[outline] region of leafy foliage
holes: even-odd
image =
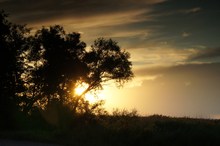
[[[125,82],[133,77],[133,74],[131,70],[131,63],[128,59],[130,58],[130,54],[126,51],[122,51],[115,41],[111,40],[112,39],[107,40],[103,38],[98,38],[100,39],[95,40],[94,44],[91,46],[91,50],[85,54],[84,58],[83,58],[85,62],[86,62],[89,69],[89,73],[85,81],[86,83],[90,83],[90,87],[88,87],[89,90],[98,88],[102,88],[102,83],[111,80],[115,80],[118,85],[121,86]]]
[[[21,65],[18,58],[19,58],[19,54],[22,52],[22,48],[26,41],[27,40],[26,35],[29,31],[30,30],[25,27],[26,26],[13,24],[7,20],[7,15],[4,11],[0,11],[0,52],[1,50],[0,57],[0,90],[0,113],[5,119],[1,118],[0,123],[2,123],[1,126],[5,127],[9,126],[11,121],[13,121],[14,116],[13,113],[17,110],[17,106],[16,106],[19,102],[15,95],[18,92],[22,89],[22,82],[19,78],[21,74]]]
[[[40,106],[44,107],[47,103],[56,98],[64,102],[71,96],[73,88],[74,83],[81,78],[86,75],[86,67],[84,63],[80,59],[80,54],[84,51],[85,43],[79,40],[80,36],[78,33],[74,33],[65,35],[63,28],[59,26],[55,26],[48,28],[43,28],[37,31],[35,35],[31,37],[29,42],[27,45],[26,56],[23,61],[23,64],[26,65],[24,69],[26,72],[23,73],[23,80],[26,80],[26,90],[24,94],[29,101],[24,105],[30,110],[34,106]]]
[[[66,33],[63,27],[58,25],[47,27],[43,27],[35,32],[32,36],[29,29],[25,26],[12,24],[6,19],[7,15],[3,12],[1,12],[1,29],[0,40],[2,53],[1,60],[1,67],[3,71],[0,76],[2,81],[1,90],[1,99],[3,99],[2,104],[7,100],[4,99],[12,98],[13,104],[18,105],[22,111],[29,113],[36,108],[43,109],[48,109],[47,105],[59,102],[68,107],[74,113],[89,113],[94,114],[94,111],[99,112],[104,111],[98,108],[104,103],[102,101],[92,104],[84,98],[85,94],[93,90],[95,91],[102,89],[103,83],[113,80],[118,86],[122,86],[126,81],[130,80],[133,76],[131,69],[132,64],[129,60],[130,56],[128,52],[121,50],[117,43],[111,39],[100,38],[95,41],[90,50],[86,50],[86,44],[80,40],[80,34],[75,32],[71,33]],[[74,91],[74,88],[81,84],[87,84],[88,86],[81,95],[77,95]]]

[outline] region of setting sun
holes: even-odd
[[[86,89],[88,86],[87,84],[83,83],[78,85],[77,86],[74,90],[74,93],[79,96],[82,94],[83,94],[83,93]]]
[[[90,102],[90,103],[94,103],[98,101],[103,100],[103,96],[101,92],[101,91],[96,93],[91,91],[90,91],[86,93],[84,97],[86,98],[84,99]],[[88,88],[88,84],[84,83],[80,83],[82,84],[78,84],[74,90],[74,94],[78,96],[81,96],[86,89]]]

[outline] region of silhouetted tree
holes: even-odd
[[[19,55],[22,51],[22,48],[26,41],[25,34],[27,34],[29,31],[25,26],[13,24],[7,20],[7,15],[4,11],[0,11],[0,108],[1,120],[5,120],[6,123],[10,123],[12,117],[15,110],[16,106],[19,102],[18,103],[18,98],[16,98],[16,94],[19,89],[20,91],[21,84],[22,84],[19,79],[21,71],[21,65],[18,60]]]
[[[102,89],[103,83],[113,79],[121,86],[126,81],[130,80],[133,76],[131,69],[131,62],[128,60],[130,56],[128,52],[122,51],[115,41],[110,39],[108,40],[100,38],[95,41],[90,50],[86,50],[86,44],[80,40],[80,33],[69,33],[67,34],[61,26],[56,25],[48,28],[43,27],[43,28],[37,31],[35,35],[30,37],[28,42],[26,45],[27,50],[22,54],[23,60],[24,71],[22,75],[23,79],[26,83],[24,84],[26,91],[20,94],[23,98],[23,105],[25,110],[28,111],[34,106],[40,106],[44,107],[50,102],[55,100],[71,106],[74,112],[80,111],[81,112],[89,112],[90,109],[94,109],[101,104],[97,103],[91,106],[83,97],[86,93],[92,90]],[[74,87],[81,83],[89,85],[81,95],[74,94]]]
[[[85,53],[83,60],[87,65],[88,69],[89,67],[89,72],[86,77],[84,81],[85,82],[89,85],[87,89],[83,94],[84,94],[89,91],[95,89],[102,89],[102,84],[111,80],[114,80],[117,84],[118,86],[122,86],[126,81],[130,80],[133,76],[133,74],[131,68],[132,64],[131,63],[128,59],[130,58],[130,54],[123,50],[123,52],[119,46],[118,47],[117,42],[116,42],[111,39],[107,40],[103,38],[98,38],[100,39],[95,40],[93,45],[91,46],[91,50]]]
[[[0,11],[0,67],[0,112],[1,116],[0,125],[3,127],[7,126],[10,127],[16,114],[19,109],[28,113],[36,108],[45,108],[51,111],[58,111],[63,108],[68,116],[66,108],[69,107],[73,113],[84,113],[84,115],[89,115],[102,112],[100,107],[103,103],[102,101],[92,104],[85,100],[84,96],[89,91],[102,89],[103,83],[113,80],[116,82],[118,86],[122,86],[126,81],[130,80],[133,76],[131,69],[132,64],[129,60],[129,53],[120,49],[116,42],[110,39],[100,38],[94,41],[94,43],[89,50],[84,48],[86,48],[86,44],[80,40],[80,34],[75,32],[71,33],[66,33],[62,27],[58,25],[43,28],[36,31],[34,35],[30,35],[30,30],[24,25],[13,24],[7,20],[7,16],[4,11]],[[85,84],[88,86],[81,95],[77,95],[73,90],[80,84]],[[64,113],[60,113],[61,115],[65,115]],[[51,109],[58,108],[55,110]]]
[[[80,41],[80,35],[77,33],[65,34],[63,28],[59,26],[54,26],[49,28],[43,28],[40,30],[38,30],[34,36],[30,38],[26,48],[28,48],[23,55],[24,57],[23,62],[25,69],[22,79],[26,81],[25,87],[27,90],[21,94],[25,100],[23,102],[24,107],[28,111],[34,106],[44,105],[52,100],[57,99],[65,103],[72,93],[74,83],[81,78],[86,75],[87,71],[86,64],[79,59],[85,50],[85,43]]]

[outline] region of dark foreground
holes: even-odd
[[[12,140],[8,140],[4,139],[5,140],[0,140],[0,146],[59,146],[57,145],[51,144],[39,143],[35,142],[25,141]]]
[[[145,145],[154,146],[164,145],[175,146],[193,146],[197,145],[210,146],[215,146],[220,145],[220,121],[218,120],[197,119],[185,118],[174,118],[155,115],[156,116],[142,117],[127,115],[120,115],[118,116],[109,116],[89,117],[78,118],[77,120],[70,123],[66,123],[63,125],[59,125],[43,128],[39,128],[34,127],[23,130],[1,131],[0,135],[1,139],[11,139],[16,141],[6,140],[0,140],[0,146],[14,146],[14,144],[21,146],[27,146],[25,145],[34,146],[36,145],[41,146],[53,146],[51,145],[41,145],[38,143],[53,143],[58,145],[91,146],[147,146]],[[26,142],[28,141],[34,141],[34,143]]]

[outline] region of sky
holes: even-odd
[[[82,40],[86,42],[88,46],[97,38],[101,37],[110,38],[117,41],[120,47],[130,52],[133,65],[134,78],[122,88],[118,89],[112,84],[108,84],[100,94],[106,99],[105,106],[109,111],[115,108],[136,109],[140,115],[145,115],[160,114],[170,116],[182,116],[200,118],[220,118],[220,18],[220,0],[36,0],[0,0],[0,8],[5,10],[9,14],[9,19],[13,22],[20,24],[27,24],[35,30],[41,28],[41,26],[48,26],[57,24],[61,25],[69,32],[79,32],[82,36]]]

